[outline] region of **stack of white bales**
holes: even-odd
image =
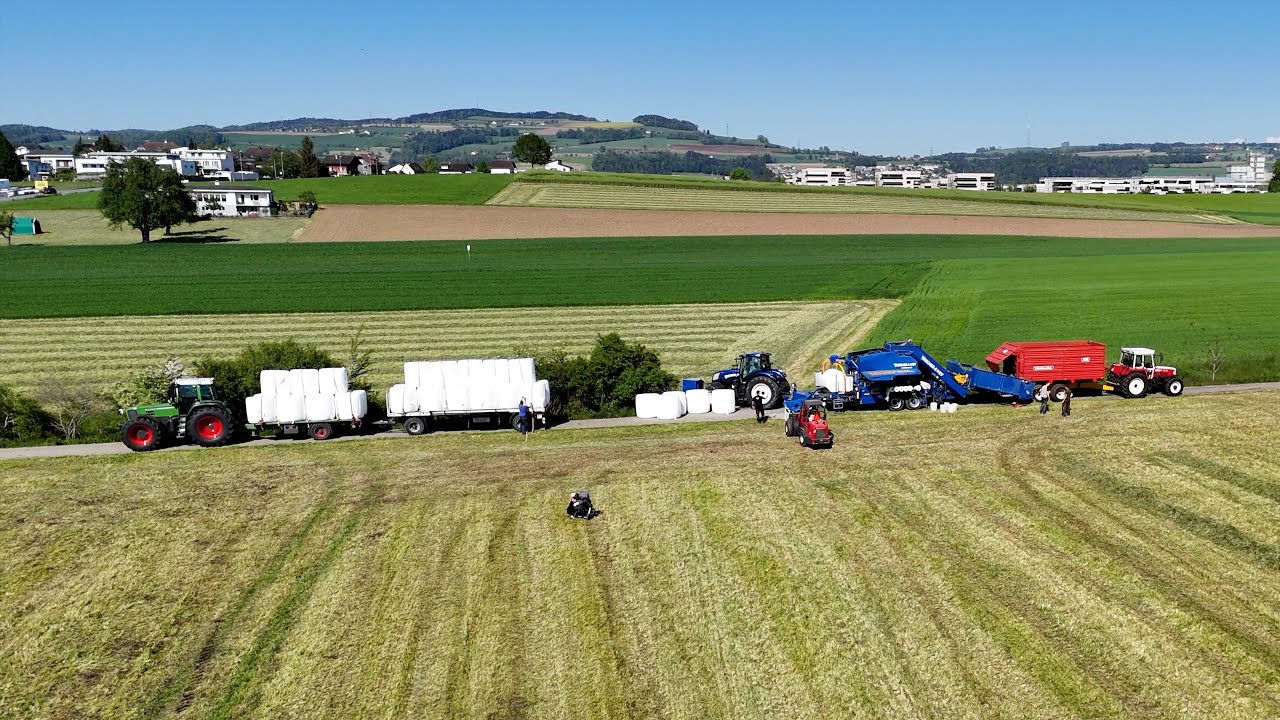
[[[263,370],[260,374],[260,393],[246,398],[246,415],[251,424],[350,421],[362,419],[368,411],[368,400],[365,390],[350,390],[348,386],[348,373],[344,367],[315,369]]]
[[[814,373],[814,379],[815,387],[824,388],[834,393],[845,393],[853,391],[853,379],[842,371],[836,368],[832,368],[827,370]]]
[[[522,400],[536,412],[544,412],[550,400],[549,381],[537,380],[533,358],[500,358],[405,362],[404,367],[405,382],[391,387],[387,394],[388,414],[392,416],[453,412],[515,411]]]
[[[692,389],[685,391],[670,391],[662,393],[639,393],[635,398],[636,416],[640,418],[675,419],[687,414],[706,414],[713,411],[713,391],[708,389]],[[732,402],[732,390],[726,390],[730,397]]]

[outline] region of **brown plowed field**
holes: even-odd
[[[761,213],[583,209],[477,206],[354,206],[335,205],[318,211],[299,239],[303,241],[356,241],[505,239],[523,238],[735,235],[913,234],[1011,235],[1122,238],[1197,237],[1280,237],[1280,226],[1198,224],[1170,222],[929,215]]]

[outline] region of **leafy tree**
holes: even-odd
[[[193,371],[198,376],[215,378],[217,396],[237,412],[243,412],[245,398],[258,393],[260,389],[260,371],[267,369],[318,368],[335,367],[341,365],[333,356],[314,345],[304,345],[291,339],[283,341],[268,341],[248,346],[233,358],[205,357],[194,364]],[[358,332],[350,348],[352,360],[363,360],[363,337]],[[371,389],[365,377],[348,375],[352,389]],[[361,370],[367,372],[367,366],[362,366]]]
[[[518,161],[530,163],[536,166],[544,165],[550,161],[552,152],[548,141],[544,138],[533,133],[527,133],[520,136],[515,142],[513,149],[513,157]]]
[[[688,131],[698,131],[697,125],[693,122],[666,117],[659,115],[648,114],[635,117],[632,121],[645,126],[666,128],[670,129]]]
[[[478,173],[482,173],[486,174],[490,172],[490,168],[486,160],[481,160],[476,166],[475,171]]]
[[[309,190],[304,190],[299,193],[298,200],[303,205],[314,207],[317,206],[317,200],[314,192]]]
[[[0,133],[0,178],[6,178],[15,182],[25,180],[28,174],[26,168],[17,155],[12,144],[4,135]]]
[[[104,133],[102,133],[94,144],[98,151],[107,152],[121,152],[125,151],[125,147],[121,143],[117,142]]]
[[[1268,193],[1275,193],[1280,192],[1280,161],[1276,165],[1273,169],[1273,173],[1268,185]]]
[[[750,180],[750,172],[745,168],[740,166],[734,168],[731,172],[729,176],[731,180]]]
[[[435,174],[439,172],[440,164],[435,158],[430,155],[426,155],[421,164],[426,174]]]
[[[769,144],[769,139],[761,133],[756,139],[759,142],[766,145]]]
[[[292,152],[276,148],[273,152],[268,164],[271,172],[274,177],[282,179],[291,179],[299,177],[300,168],[298,155]]]
[[[304,136],[297,152],[298,162],[298,177],[307,178],[321,177],[321,167],[319,158],[315,155],[315,148],[313,143],[309,136]]]
[[[14,217],[10,212],[4,210],[0,210],[0,233],[5,239],[8,246],[12,246],[13,223]]]
[[[73,147],[72,152],[73,155],[78,156],[85,153],[89,150],[90,146],[85,143],[81,137],[78,137]]]
[[[108,390],[107,395],[120,409],[142,404],[162,402],[166,398],[170,386],[173,380],[185,374],[186,369],[181,360],[175,357],[169,357],[164,361],[155,363],[146,367],[126,380],[117,382]]]
[[[98,200],[98,207],[114,229],[126,224],[140,232],[144,243],[149,242],[151,231],[194,220],[196,216],[196,204],[184,186],[180,175],[171,168],[162,168],[147,158],[131,157],[120,163],[109,163]]]
[[[603,417],[624,415],[633,412],[635,395],[645,392],[659,392],[672,388],[676,377],[661,369],[661,362],[657,354],[638,343],[627,343],[616,332],[599,336],[590,354],[585,357],[572,357],[562,350],[536,355],[538,377],[549,380],[552,392],[549,414],[559,417]]]
[[[49,376],[41,379],[37,385],[36,399],[46,410],[52,418],[52,425],[65,440],[74,440],[79,437],[81,428],[88,418],[107,409],[105,399],[88,380],[73,380],[63,376]]]
[[[11,444],[18,443],[31,444],[46,441],[50,438],[52,427],[52,418],[32,399],[4,385],[0,385],[0,444]]]

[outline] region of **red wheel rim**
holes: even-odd
[[[314,438],[319,440],[328,438],[329,432],[328,428],[320,427],[316,428],[313,434]]]
[[[141,446],[148,446],[153,442],[155,435],[154,431],[149,426],[143,425],[138,425],[133,428],[130,434],[131,439],[137,444]]]
[[[196,432],[202,438],[208,440],[213,440],[221,437],[223,430],[223,423],[219,418],[212,416],[205,416],[198,419],[196,423]]]

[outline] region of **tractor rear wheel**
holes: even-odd
[[[1148,388],[1148,380],[1145,375],[1138,373],[1134,373],[1127,376],[1122,382],[1122,387],[1126,396],[1130,398],[1142,398],[1147,394]]]
[[[155,450],[161,446],[163,437],[160,425],[154,420],[144,417],[140,417],[127,423],[122,430],[122,441],[131,450],[141,452]]]
[[[1050,399],[1051,401],[1060,403],[1065,399],[1069,391],[1069,389],[1067,385],[1063,383],[1055,383],[1050,385],[1048,390]]]
[[[414,436],[423,435],[426,431],[427,425],[425,419],[418,417],[410,417],[405,420],[403,424],[404,429],[407,434]]]
[[[329,439],[333,437],[333,427],[328,423],[316,423],[308,426],[308,435],[313,439],[319,441]]]
[[[773,409],[781,405],[782,397],[777,384],[772,378],[766,376],[752,379],[747,386],[746,398],[749,403],[758,393],[762,394],[762,403],[765,409]]]
[[[234,430],[233,419],[227,411],[219,407],[196,408],[188,418],[186,429],[187,435],[196,443],[204,447],[212,447],[226,444],[230,440]]]
[[[1184,384],[1181,378],[1177,376],[1172,376],[1165,382],[1164,389],[1164,393],[1169,396],[1174,397],[1181,395],[1184,389]]]

